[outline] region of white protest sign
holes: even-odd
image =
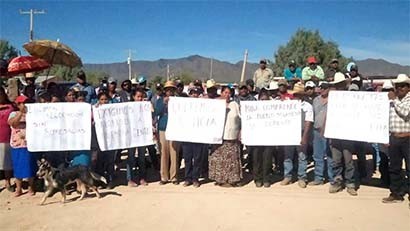
[[[379,143],[389,143],[389,102],[387,92],[367,92],[345,91],[330,91],[328,101],[327,115],[326,118],[325,137],[330,138]]]
[[[301,105],[300,101],[292,100],[278,101],[280,100],[268,100],[264,101],[241,101],[241,108],[242,134],[241,132],[242,142],[246,145],[260,146],[269,145],[269,146],[276,145],[300,145],[301,139]]]
[[[26,117],[26,137],[28,150],[33,152],[44,151],[55,151],[78,150],[90,150],[91,140],[91,106],[86,103],[46,103],[42,104],[26,104],[28,111]]]
[[[226,100],[196,98],[176,97],[171,97],[168,104],[168,121],[166,131],[166,140],[192,142],[197,143],[218,144],[222,143],[222,139],[225,121],[226,111]]]
[[[152,117],[151,105],[150,102],[129,102],[127,103],[107,104],[97,107],[93,107],[93,115],[98,142],[99,146],[102,151],[144,146],[153,144]]]

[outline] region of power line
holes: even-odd
[[[28,11],[24,11],[20,9],[20,14],[29,14],[30,16],[30,29],[29,40],[30,42],[33,41],[34,34],[33,27],[34,21],[33,23],[34,19],[34,15],[37,14],[44,14],[46,13],[45,10],[39,10],[31,9]]]

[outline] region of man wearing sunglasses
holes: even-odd
[[[323,69],[319,66],[317,65],[317,61],[315,57],[312,56],[307,59],[308,66],[304,67],[302,71],[302,80],[306,81],[311,80],[317,84],[320,80],[324,80],[324,73]]]
[[[390,102],[390,141],[388,150],[390,157],[389,169],[390,179],[390,195],[382,200],[383,203],[391,203],[403,201],[406,193],[410,194],[410,119],[410,78],[404,74],[399,74],[397,79],[393,80],[395,91],[390,91],[388,95]],[[402,160],[405,159],[406,177],[403,178],[401,174],[402,168]],[[410,195],[409,196],[409,202],[410,200]]]

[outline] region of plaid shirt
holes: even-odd
[[[390,114],[390,132],[393,133],[405,133],[410,132],[410,93],[408,93],[402,100],[396,99],[391,101]]]

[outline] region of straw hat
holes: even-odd
[[[388,90],[389,89],[393,89],[394,87],[391,80],[386,80],[388,81],[384,81],[382,88],[383,89]]]
[[[167,81],[164,86],[164,89],[169,88],[176,88],[174,81]]]
[[[216,83],[215,80],[211,79],[209,80],[207,80],[206,84],[206,88],[209,88],[216,87]]]
[[[25,78],[35,78],[34,72],[27,72],[29,73],[25,73]]]
[[[295,83],[293,87],[293,90],[289,91],[291,94],[305,94],[304,87],[304,85],[302,83],[298,82],[299,83]]]

